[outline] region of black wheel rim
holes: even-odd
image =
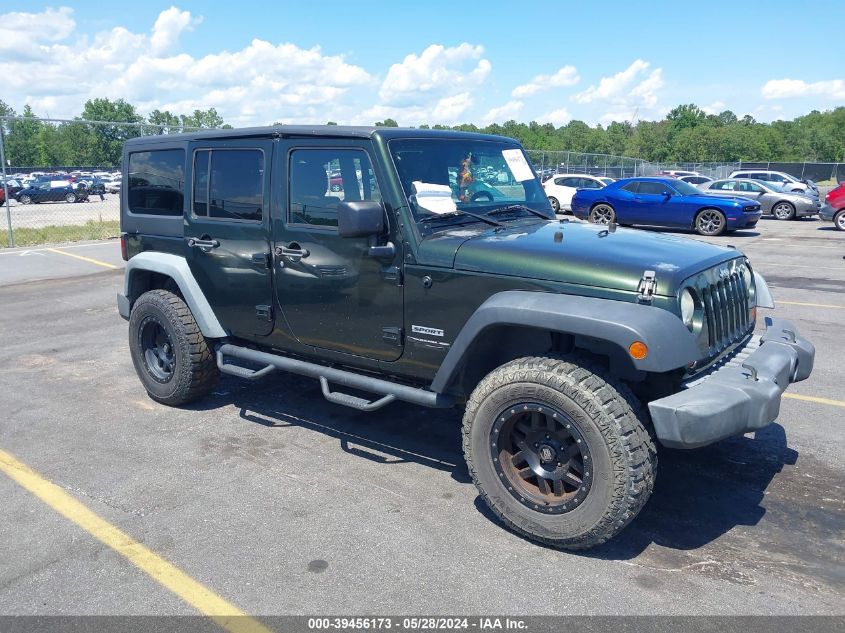
[[[491,454],[496,472],[506,489],[521,503],[530,509],[548,514],[562,514],[576,509],[588,495],[591,485],[592,461],[587,443],[575,421],[560,410],[536,403],[523,403],[505,410],[498,415],[490,434]]]
[[[139,343],[147,372],[155,380],[162,383],[167,383],[173,376],[175,364],[175,349],[167,331],[161,323],[153,317],[147,317],[142,323],[139,329]]]

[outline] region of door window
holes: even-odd
[[[290,176],[289,223],[294,224],[330,227],[337,227],[337,206],[340,201],[382,200],[369,157],[362,149],[322,149],[298,149],[291,152],[289,162]]]
[[[637,193],[640,182],[635,180],[634,182],[628,183],[621,187],[622,189],[631,193]]]
[[[743,192],[750,192],[759,193],[763,191],[762,187],[753,183],[747,182],[739,182],[738,185],[737,190]]]
[[[185,168],[185,151],[181,149],[170,149],[130,153],[128,171],[128,207],[130,212],[134,214],[181,216],[183,212],[183,189]]]
[[[195,153],[194,168],[194,190],[193,211],[195,216],[216,219],[261,222],[263,213],[264,153],[257,149],[218,150],[200,150]]]
[[[713,183],[710,188],[713,190],[732,191],[735,187],[737,182],[730,180]]]
[[[639,193],[642,194],[660,195],[669,190],[669,187],[663,183],[647,181],[644,181],[639,183]]]

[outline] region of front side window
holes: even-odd
[[[366,200],[381,201],[381,196],[368,155],[362,149],[321,148],[317,149],[298,149],[291,152],[289,163],[289,193],[289,223],[328,227],[337,227],[337,206],[340,201],[361,201]]]
[[[751,192],[758,193],[763,191],[761,187],[753,183],[745,182],[739,182],[737,190],[743,192]]]
[[[127,197],[129,212],[136,214],[179,216],[183,215],[183,189],[185,178],[185,151],[181,149],[169,149],[130,153],[128,164],[128,188]]]
[[[522,205],[541,212],[550,213],[549,204],[541,185],[521,148],[507,142],[481,140],[470,138],[420,138],[416,139],[394,139],[389,142],[389,148],[401,183],[416,219],[426,219],[432,216],[456,214],[463,210],[475,213],[485,213],[505,206]]]
[[[669,187],[663,183],[644,181],[639,183],[639,194],[661,195],[665,192],[669,190]]]
[[[261,221],[263,216],[264,158],[263,151],[256,149],[214,149],[195,151],[194,167],[193,212],[195,216],[222,220]]]

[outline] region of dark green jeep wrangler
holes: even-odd
[[[741,252],[696,241],[620,228],[556,220],[535,173],[515,140],[485,135],[411,129],[283,126],[140,138],[126,142],[121,217],[126,268],[124,292],[118,296],[119,313],[129,320],[129,342],[135,369],[151,398],[179,406],[208,394],[221,372],[254,381],[278,369],[316,378],[329,401],[368,412],[400,400],[428,407],[463,407],[463,446],[469,470],[483,498],[506,525],[529,538],[563,548],[587,548],[611,538],[639,513],[654,486],[657,447],[694,448],[765,426],[777,418],[782,391],[812,371],[815,348],[786,320],[768,319],[764,335],[754,335],[758,306],[773,307],[768,287]]]

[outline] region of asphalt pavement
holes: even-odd
[[[249,614],[292,614],[843,614],[845,610],[845,501],[845,407],[842,324],[845,312],[845,235],[824,222],[763,220],[757,229],[710,240],[743,249],[770,284],[778,306],[771,314],[791,319],[817,346],[816,369],[810,380],[790,387],[777,422],[758,432],[695,451],[662,451],[655,493],[640,516],[616,540],[585,553],[562,552],[535,545],[503,529],[480,500],[469,479],[460,448],[460,413],[397,404],[368,415],[325,402],[316,381],[280,373],[254,385],[226,376],[211,397],[189,408],[171,409],[149,400],[135,375],[126,343],[127,325],[116,312],[115,297],[123,282],[117,242],[0,251],[0,394],[0,448],[181,572]],[[116,550],[62,515],[60,502],[51,505],[0,472],[0,614],[192,614],[196,609]]]

